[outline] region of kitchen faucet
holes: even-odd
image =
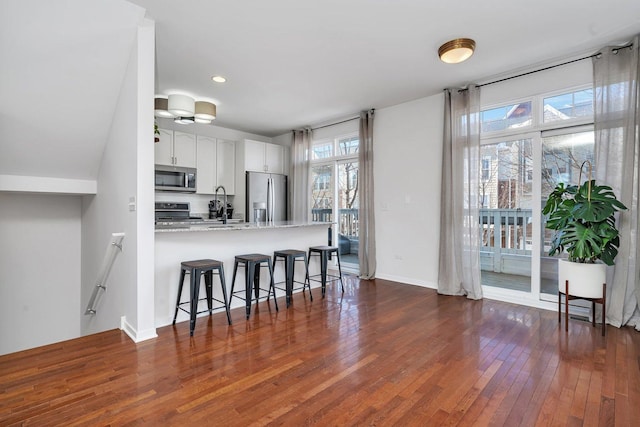
[[[227,224],[227,196],[225,187],[221,185],[215,189],[215,197],[217,201],[218,199],[218,192],[221,188],[222,189],[224,198],[224,202],[222,208],[222,222],[223,224]]]

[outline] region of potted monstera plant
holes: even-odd
[[[625,205],[617,199],[611,187],[597,184],[591,177],[591,164],[587,161],[581,165],[589,164],[589,178],[584,184],[566,186],[559,182],[549,197],[541,213],[548,216],[546,227],[556,231],[549,252],[550,256],[567,252],[568,259],[559,259],[559,290],[565,293],[565,282],[569,280],[571,295],[586,298],[601,298],[606,277],[606,265],[613,265],[618,252],[620,237],[615,221],[615,212],[627,209]]]

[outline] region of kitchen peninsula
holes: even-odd
[[[208,258],[223,261],[227,288],[230,292],[235,256],[250,253],[262,253],[272,255],[275,250],[292,249],[308,250],[309,246],[326,245],[330,222],[314,222],[304,223],[289,221],[271,223],[199,224],[156,229],[155,248],[155,326],[159,327],[171,324],[174,315],[180,271],[180,262]],[[280,261],[274,271],[274,281],[284,281],[284,267]],[[236,291],[244,288],[244,269],[239,268],[236,280]],[[303,282],[304,274],[303,263],[296,264],[295,280]],[[319,264],[315,256],[309,267],[310,274],[319,273]],[[244,307],[244,301],[235,297],[231,302],[231,308]],[[268,284],[268,272],[265,267],[261,272],[261,284]],[[188,320],[188,315],[180,310],[177,322]],[[214,284],[214,297],[221,299],[219,287]],[[187,292],[183,292],[183,300],[187,299]],[[284,295],[283,291],[278,291],[278,296]],[[239,316],[233,316],[234,320],[240,320]]]

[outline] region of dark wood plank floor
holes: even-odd
[[[279,314],[263,301],[246,322],[243,309],[232,310],[233,326],[228,327],[223,313],[199,319],[193,339],[189,337],[188,323],[158,329],[159,338],[135,345],[121,331],[111,331],[0,357],[0,425],[221,425],[230,426],[267,425],[490,425],[521,426],[534,425],[640,425],[640,334],[629,328],[608,328],[605,339],[588,323],[572,319],[568,333],[558,326],[556,313],[488,300],[474,301],[459,297],[438,296],[433,290],[380,280],[368,282],[350,278],[343,298],[334,286],[323,301],[317,288],[314,301],[297,293],[289,310],[281,297]]]

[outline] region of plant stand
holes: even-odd
[[[561,309],[562,295],[565,295],[565,331],[568,331],[569,311],[569,300],[579,299],[591,301],[592,305],[592,324],[595,328],[595,304],[598,303],[602,304],[602,336],[605,336],[606,324],[606,283],[602,283],[602,297],[598,298],[591,298],[571,295],[569,289],[569,280],[565,280],[565,292],[558,290],[558,322],[561,323]]]

